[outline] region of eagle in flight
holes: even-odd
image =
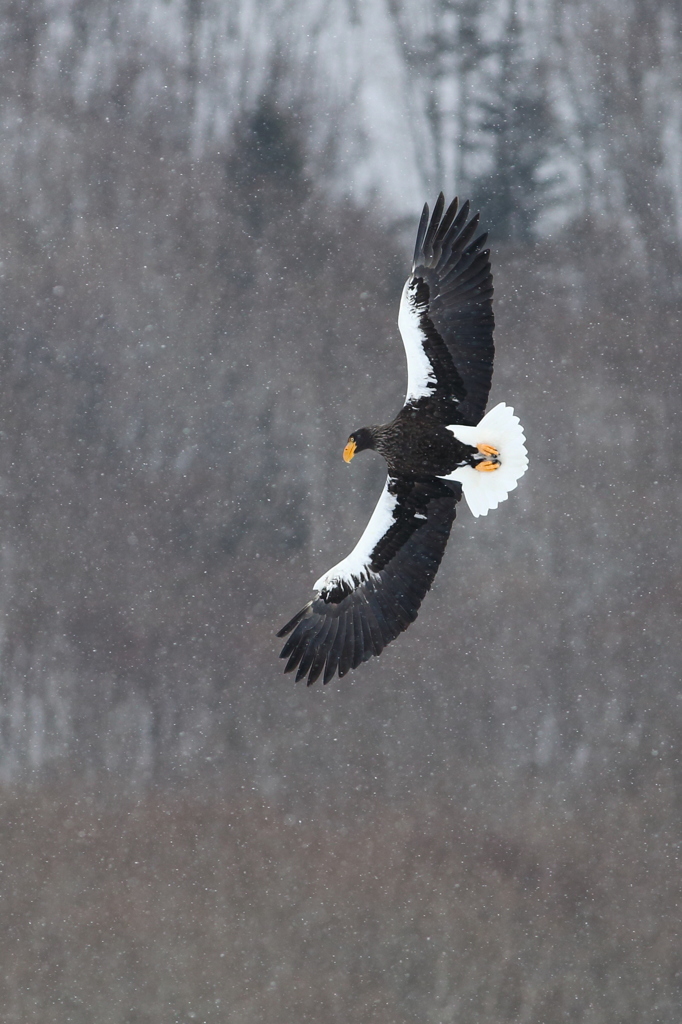
[[[306,677],[310,686],[322,675],[325,685],[338,672],[339,678],[377,654],[413,622],[438,570],[462,494],[475,517],[497,507],[516,486],[528,465],[524,433],[513,409],[501,403],[484,415],[493,373],[494,347],[493,285],[486,233],[476,236],[480,216],[469,217],[468,201],[460,209],[456,197],[444,213],[444,198],[441,192],[430,218],[428,204],[424,207],[417,233],[412,270],[402,292],[398,321],[407,359],[408,381],[405,404],[392,422],[360,428],[351,434],[342,454],[347,463],[360,451],[372,448],[385,458],[388,473],[383,492],[365,530],[352,552],[315,582],[313,598],[276,635],[287,638],[280,656],[287,659],[285,673],[297,669],[296,681]]]

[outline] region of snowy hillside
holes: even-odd
[[[4,80],[2,175],[7,182],[26,175],[37,180],[68,172],[70,143],[69,111],[88,113],[105,124],[119,119],[153,123],[196,157],[229,149],[237,121],[266,98],[299,119],[309,174],[335,194],[350,196],[359,204],[378,203],[391,222],[411,214],[439,189],[474,192],[503,218],[511,195],[517,212],[501,234],[548,233],[586,215],[618,221],[635,240],[661,230],[665,243],[682,240],[682,12],[672,0],[625,5],[619,0],[461,0],[457,4],[443,0],[289,0],[155,0],[39,0],[28,7],[18,3],[5,6],[2,25]],[[41,201],[32,198],[33,214],[41,217]]]

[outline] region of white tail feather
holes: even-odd
[[[517,485],[519,479],[526,472],[528,461],[523,429],[512,408],[501,402],[486,414],[476,427],[456,425],[448,427],[457,439],[469,445],[488,444],[498,449],[500,463],[499,468],[489,472],[481,472],[469,466],[461,467],[443,479],[461,481],[464,496],[474,517],[486,515],[489,510],[497,507]]]

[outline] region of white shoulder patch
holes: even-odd
[[[405,403],[433,394],[437,383],[433,368],[427,356],[424,345],[425,339],[420,323],[420,314],[415,300],[416,284],[414,277],[409,277],[404,287],[399,308],[398,324],[407,357],[408,381]]]
[[[512,408],[501,402],[486,414],[476,427],[453,425],[447,427],[457,439],[468,445],[490,444],[499,450],[500,465],[497,470],[490,472],[481,472],[469,466],[460,467],[444,479],[461,482],[464,496],[474,517],[486,515],[489,510],[497,508],[500,502],[505,500],[529,467],[524,431]]]
[[[344,582],[352,587],[373,574],[370,568],[370,561],[373,550],[395,521],[394,512],[398,501],[397,497],[389,492],[389,478],[387,480],[382,493],[366,528],[352,552],[340,562],[329,570],[315,582],[313,589],[320,592],[330,592],[338,582]]]

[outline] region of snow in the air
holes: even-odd
[[[682,737],[680,310],[682,306],[682,8],[678,0],[18,0],[0,5],[0,844],[3,921],[0,1016],[8,1024],[286,1024],[290,1022],[405,1024],[679,1024]],[[313,576],[358,546],[331,571],[349,580],[366,573],[372,546],[393,520],[394,500],[384,488],[386,462],[370,451],[348,471],[340,451],[357,424],[389,422],[403,405],[406,351],[410,395],[429,393],[430,376],[409,302],[395,324],[420,212],[440,192],[471,201],[490,237],[497,347],[490,406],[506,401],[528,430],[533,470],[491,429],[480,439],[499,446],[503,468],[471,478],[490,508],[516,483],[505,503],[474,521],[462,500],[435,580],[410,628],[345,678],[309,688],[284,674],[277,631],[310,600]]]

